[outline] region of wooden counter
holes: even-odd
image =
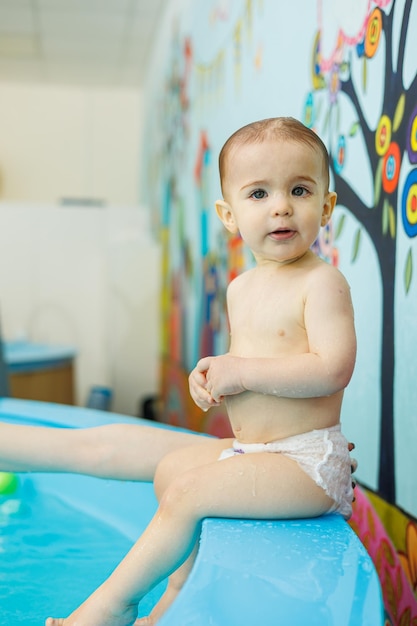
[[[75,399],[74,386],[74,363],[76,352],[73,348],[66,346],[51,346],[21,342],[5,343],[4,344],[4,355],[9,375],[10,397],[65,404],[74,404]]]

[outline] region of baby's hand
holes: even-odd
[[[198,369],[198,363],[196,367],[189,375],[189,386],[190,394],[196,405],[200,408],[205,411],[212,407],[221,404],[215,401],[210,393],[207,389],[206,371]]]
[[[227,354],[215,357],[205,357],[198,362],[194,371],[204,375],[205,382],[204,387],[205,391],[210,395],[215,404],[220,404],[225,396],[238,394],[245,390],[241,382],[240,373],[241,366],[244,359]]]

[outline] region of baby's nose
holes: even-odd
[[[274,215],[286,215],[291,213],[291,207],[290,203],[287,198],[283,196],[275,197],[272,206],[272,211]]]

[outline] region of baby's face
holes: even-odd
[[[257,260],[270,259],[283,263],[291,262],[304,255],[316,239],[319,229],[329,221],[334,203],[334,195],[327,191],[322,156],[313,148],[301,142],[273,139],[269,139],[259,143],[251,143],[234,148],[229,155],[226,165],[226,175],[223,184],[226,202],[229,207],[232,218],[232,225],[226,225],[229,230],[239,231],[242,237],[253,252]]]

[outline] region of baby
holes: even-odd
[[[231,334],[230,350],[227,354],[202,358],[189,376],[190,394],[203,411],[225,402],[235,439],[197,439],[177,434],[154,455],[154,483],[160,506],[146,530],[112,574],[78,609],[65,619],[48,618],[46,626],[123,626],[155,624],[182,586],[195,559],[202,520],[206,517],[273,519],[313,517],[336,511],[348,519],[352,503],[351,466],[347,442],[340,430],[340,416],[343,392],[353,373],[356,351],[354,323],[349,287],[340,272],[317,257],[310,249],[321,227],[329,223],[336,201],[336,193],[329,191],[329,162],[326,148],[316,134],[292,118],[273,118],[249,124],[229,137],[220,154],[220,174],[223,198],[216,203],[217,214],[228,232],[240,235],[253,254],[256,264],[230,283],[227,300]],[[138,602],[153,586],[170,575],[168,589],[150,617],[136,620]],[[118,465],[118,477],[130,472],[126,465],[124,474]]]

